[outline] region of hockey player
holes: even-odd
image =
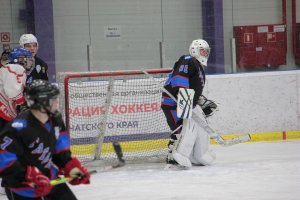
[[[47,80],[48,82],[48,76],[47,74],[48,66],[42,59],[37,56],[38,48],[39,47],[37,39],[33,34],[23,34],[20,38],[19,43],[21,47],[25,48],[31,52],[32,53],[35,60],[35,62],[33,66],[29,68],[28,68],[26,72],[27,76],[26,84],[28,84],[37,79]]]
[[[29,109],[21,113],[16,119],[9,123],[0,134],[0,176],[2,179],[8,199],[21,200],[31,199],[70,200],[76,199],[75,195],[71,191],[67,184],[61,184],[54,186],[50,185],[50,180],[56,179],[58,174],[63,175],[72,179],[69,183],[73,185],[84,184],[89,184],[90,174],[77,158],[71,156],[69,136],[67,132],[61,115],[58,111],[58,99],[59,91],[57,87],[44,80],[36,80],[25,88],[25,96]]]
[[[2,52],[1,57],[0,67],[8,64],[9,62],[8,56],[10,52],[9,50],[6,50]]]
[[[201,39],[197,39],[190,44],[189,51],[190,55],[185,55],[181,56],[174,66],[172,71],[169,75],[169,77],[165,84],[164,89],[168,92],[163,92],[162,97],[162,102],[161,106],[167,120],[167,122],[172,132],[168,145],[169,151],[167,162],[169,164],[179,165],[187,168],[192,166],[192,164],[199,165],[208,165],[212,163],[216,156],[209,150],[209,142],[210,138],[207,132],[197,124],[194,114],[191,119],[183,119],[178,117],[177,108],[179,104],[177,104],[177,98],[180,88],[194,89],[194,97],[192,101],[193,107],[192,106],[193,112],[198,113],[198,116],[203,117],[202,110],[204,111],[206,116],[211,116],[218,106],[213,102],[206,99],[202,94],[205,83],[205,72],[204,67],[207,67],[207,62],[210,52],[210,48],[207,42]]]
[[[6,65],[1,66],[0,71],[0,131],[6,122],[14,119],[17,115],[16,106],[24,103],[25,101],[23,94],[24,85],[26,80],[25,68],[32,65],[32,54],[27,50],[23,48],[14,48],[8,56],[9,60],[9,64],[4,64]]]

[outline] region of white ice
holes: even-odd
[[[99,172],[93,175],[91,181],[91,185],[77,186],[71,188],[80,200],[163,200],[171,199],[176,200],[273,200],[300,200],[300,140],[294,141],[268,142],[241,144],[230,147],[212,146],[218,156],[216,161],[212,166],[200,167],[193,167],[192,169],[183,171],[165,171],[163,163],[131,164],[119,169],[105,172]]]
[[[92,176],[91,185],[75,186],[70,186],[77,196],[79,200],[170,200],[258,200],[300,200],[300,140],[295,141],[268,142],[241,144],[230,147],[222,147],[214,145],[213,148],[217,155],[217,160],[212,166],[200,167],[193,167],[192,169],[183,171],[164,171],[165,163],[130,164],[115,170],[100,172]],[[2,195],[0,195],[0,199],[7,199]]]

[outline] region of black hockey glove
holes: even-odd
[[[209,100],[204,96],[202,95],[199,97],[198,104],[202,109],[206,117],[212,116],[217,110],[218,112],[218,107],[216,103],[211,100]]]

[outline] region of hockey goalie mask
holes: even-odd
[[[29,50],[22,48],[15,48],[8,54],[9,62],[12,64],[18,64],[22,66],[27,70],[30,70],[33,65],[34,67],[34,57],[33,59],[32,54]]]
[[[58,100],[59,90],[57,86],[50,83],[44,80],[34,80],[30,85],[25,88],[25,96],[28,107],[32,109],[40,110],[41,112],[45,112],[51,115],[55,115],[58,111]]]
[[[196,39],[198,40],[195,40],[191,43],[189,48],[189,52],[191,56],[196,58],[202,65],[207,66],[207,61],[209,57],[210,53],[210,49],[209,45],[206,41],[201,39]]]

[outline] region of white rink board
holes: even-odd
[[[212,75],[208,76],[204,95],[220,104],[220,111],[218,112],[209,120],[212,126],[218,131],[223,134],[257,132],[266,132],[290,130],[300,130],[300,124],[300,71],[286,71],[282,72],[268,72],[241,74],[219,75]]]

